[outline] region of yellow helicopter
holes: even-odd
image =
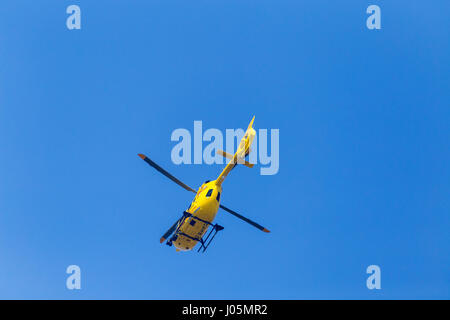
[[[217,150],[217,153],[230,160],[216,180],[211,181],[207,181],[196,191],[169,173],[143,154],[138,154],[144,161],[164,175],[185,189],[196,194],[194,199],[187,210],[183,212],[182,217],[175,222],[160,239],[161,244],[172,235],[172,237],[165,243],[170,246],[174,245],[177,251],[188,251],[193,249],[197,243],[201,244],[198,251],[207,249],[217,232],[225,229],[221,226],[213,223],[217,213],[220,208],[250,224],[260,230],[268,233],[270,231],[257,223],[220,204],[220,198],[222,191],[222,184],[229,173],[237,164],[242,164],[252,169],[253,165],[244,159],[250,152],[250,148],[256,134],[256,132],[253,128],[254,116],[240,142],[236,153],[232,155],[221,150]],[[203,238],[209,227],[213,227],[205,238]]]

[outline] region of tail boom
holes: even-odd
[[[236,154],[232,155],[221,150],[217,150],[218,153],[224,157],[230,160],[222,172],[216,180],[216,185],[221,185],[231,170],[238,164],[243,164],[251,169],[254,165],[245,160],[245,157],[249,154],[251,145],[256,135],[256,131],[252,127],[255,117],[253,117],[243,137],[240,142]]]

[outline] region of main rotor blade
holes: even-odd
[[[178,224],[182,218],[178,219],[167,231],[162,237],[161,236],[160,243],[162,243],[173,233],[176,228]]]
[[[165,170],[158,165],[149,158],[142,154],[138,154],[140,158],[144,160],[146,162],[151,166],[153,167],[158,171],[185,189],[194,193],[198,193],[195,190],[188,186]]]
[[[229,213],[246,222],[257,228],[262,231],[269,233],[270,231],[257,223],[245,217],[230,209],[222,205],[220,205],[220,209],[221,208]]]

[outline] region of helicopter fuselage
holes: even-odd
[[[202,238],[215,218],[219,208],[220,202],[220,195],[222,191],[222,186],[216,184],[216,180],[206,182],[200,187],[194,199],[189,207],[186,211],[190,216],[180,222],[175,238],[170,242],[175,246],[177,251],[185,251],[192,250],[200,239]]]

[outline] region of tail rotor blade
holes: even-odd
[[[220,209],[221,208],[229,213],[246,222],[264,232],[269,233],[270,231],[257,223],[245,217],[230,209],[222,205],[220,205]]]

